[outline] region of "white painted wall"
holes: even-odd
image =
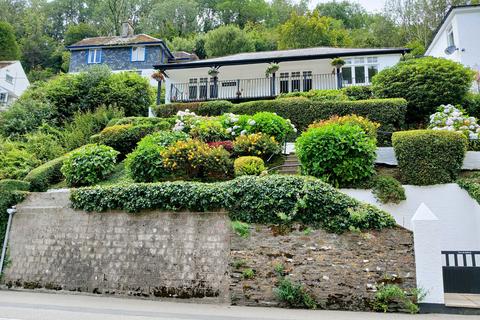
[[[30,84],[21,64],[20,61],[14,61],[13,63],[5,67],[0,69],[0,91],[8,93],[8,100],[7,104],[10,104],[20,97]],[[13,77],[13,83],[6,82],[7,75]]]
[[[430,56],[446,58],[460,63],[476,70],[480,67],[480,38],[478,33],[480,29],[480,7],[471,7],[469,8],[460,8],[454,9],[445,22],[440,28],[439,31],[427,50],[426,55]],[[459,49],[451,55],[447,55],[444,51],[447,47],[447,32],[451,26],[454,32],[455,44]]]
[[[256,97],[269,93],[270,83],[264,73],[268,66],[267,62],[258,64],[253,64],[237,66],[224,66],[219,68],[218,81],[257,79],[256,81],[246,82],[241,82],[246,88],[240,88],[240,92],[255,92]],[[331,65],[331,59],[317,59],[313,60],[284,62],[279,63],[280,68],[276,75],[276,88],[279,92],[280,73],[285,72],[298,72],[311,71],[313,75],[313,88],[322,89],[336,89],[336,81],[330,77],[323,79],[314,75],[335,74],[335,69]],[[172,84],[187,96],[188,87],[186,84],[193,78],[209,78],[208,73],[209,67],[202,68],[167,70],[166,87],[167,104],[170,100],[170,89]],[[394,65],[400,61],[401,54],[391,54],[389,55],[377,55],[379,71]],[[237,87],[225,87],[219,86],[219,98],[224,97],[229,97],[237,92]],[[345,60],[350,57],[344,57]]]

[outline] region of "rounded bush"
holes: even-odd
[[[72,187],[92,185],[104,179],[113,172],[116,162],[116,158],[119,153],[112,148],[104,145],[90,144],[71,152],[64,161],[61,171],[64,176],[65,176],[67,184]]]
[[[202,119],[193,127],[191,129],[189,133],[192,138],[201,140],[205,142],[214,142],[223,141],[227,139],[228,135],[225,129],[220,121],[215,119]]]
[[[343,117],[334,116],[327,120],[322,120],[314,123],[309,126],[309,128],[316,128],[332,124],[338,124],[342,125],[346,124],[351,125],[356,125],[360,127],[367,135],[373,139],[377,139],[377,130],[380,125],[367,119],[363,117],[352,114],[353,115],[341,116]]]
[[[171,171],[164,166],[162,155],[161,153],[165,148],[150,142],[149,143],[145,143],[138,147],[131,153],[127,156],[126,163],[126,169],[130,177],[136,182],[153,182],[160,181],[165,178],[168,177]]]
[[[393,203],[397,204],[406,199],[405,190],[399,181],[394,178],[390,176],[379,176],[375,178],[373,186],[372,192],[376,199],[383,203]]]
[[[312,128],[305,132],[297,139],[295,147],[298,157],[302,165],[302,170],[304,174],[315,176],[335,185],[346,186],[363,181],[373,175],[374,171],[374,163],[376,156],[376,145],[375,140],[369,137],[359,126],[331,124],[317,128]]]
[[[273,136],[271,136],[261,133],[257,133],[255,134],[245,135],[237,137],[234,142],[234,153],[239,156],[256,156],[261,158],[265,160],[269,158],[273,155],[279,154],[282,151],[280,146]]]
[[[375,96],[382,98],[405,98],[408,102],[407,119],[411,122],[423,122],[430,114],[434,113],[436,108],[443,104],[460,104],[471,87],[474,75],[472,70],[456,62],[441,58],[426,57],[418,59],[413,59],[401,62],[394,66],[383,70],[373,78],[372,85]]]
[[[253,124],[253,132],[266,134],[275,137],[276,141],[281,142],[285,141],[288,134],[294,130],[290,122],[274,113],[266,112],[260,112],[253,115],[254,126]]]
[[[468,144],[467,138],[461,133],[448,131],[428,130],[413,130],[411,131],[395,132],[392,137],[392,141],[400,172],[402,182],[407,184],[420,185],[429,185],[453,182],[457,177],[463,163]]]
[[[371,86],[349,86],[342,89],[342,92],[344,92],[350,100],[355,100],[353,101],[362,100],[366,100],[371,99],[373,98],[373,94]]]
[[[235,176],[252,175],[259,175],[266,170],[264,162],[261,158],[253,156],[246,156],[237,158],[234,162],[234,168]]]
[[[30,171],[24,179],[30,183],[30,190],[36,192],[45,192],[52,185],[58,183],[62,181],[64,176],[61,172],[61,168],[65,159],[68,157],[66,156],[62,156],[47,162],[40,166]]]
[[[146,136],[138,143],[138,147],[143,147],[144,145],[148,145],[153,144],[162,147],[167,147],[173,144],[178,141],[184,141],[189,139],[189,135],[183,132],[179,131],[159,131]]]

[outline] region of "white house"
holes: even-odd
[[[395,65],[409,49],[403,48],[378,48],[374,49],[317,47],[311,48],[262,52],[242,53],[223,57],[194,61],[156,65],[155,68],[162,71],[165,77],[166,89],[166,103],[211,100],[219,99],[238,100],[265,98],[271,98],[283,93],[301,91],[308,91],[312,89],[337,89],[342,86],[355,85],[368,85],[374,75],[384,68]],[[342,58],[346,63],[338,74],[331,63],[334,58]],[[271,63],[278,64],[279,70],[273,74],[266,77],[266,70]],[[217,70],[219,75],[209,74],[209,70]]]
[[[427,50],[425,55],[446,58],[458,62],[475,70],[480,72],[480,5],[467,5],[463,6],[455,6],[450,9],[439,26],[432,41]]]
[[[5,109],[21,96],[23,92],[27,89],[30,84],[24,71],[20,61],[0,61],[0,111]]]

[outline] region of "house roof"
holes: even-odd
[[[98,37],[86,38],[82,40],[67,47],[68,49],[73,50],[78,50],[86,48],[101,47],[118,47],[136,45],[154,45],[158,44],[164,47],[171,58],[174,56],[166,45],[163,40],[144,34],[139,34],[131,36],[126,37],[118,36],[112,36]]]
[[[409,52],[411,49],[403,48],[344,48],[322,47],[311,48],[271,51],[257,52],[242,53],[221,57],[181,63],[154,65],[154,68],[164,70],[222,66],[231,65],[238,65],[260,63],[269,63],[274,62],[307,60],[351,56],[387,54],[403,54]]]
[[[446,23],[453,14],[460,10],[476,9],[480,9],[480,4],[474,4],[470,5],[466,5],[452,6],[450,8],[445,15],[435,31],[431,41],[426,51],[426,54],[428,54],[431,47],[437,40],[440,32],[445,26]]]
[[[2,69],[17,62],[18,61],[0,61],[0,69]]]

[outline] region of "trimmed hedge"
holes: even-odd
[[[74,208],[89,211],[125,210],[129,212],[138,212],[142,210],[187,210],[201,212],[224,208],[228,211],[231,219],[251,223],[282,223],[280,216],[286,215],[293,221],[324,228],[329,231],[340,233],[352,229],[359,230],[388,228],[395,226],[395,221],[389,214],[374,207],[360,202],[340,192],[331,186],[317,179],[310,177],[272,175],[263,177],[245,176],[226,182],[206,183],[177,181],[149,184],[135,184],[120,186],[96,187],[72,190],[71,199]]]
[[[467,138],[462,134],[448,131],[426,130],[414,130],[410,131],[396,132],[392,136],[392,141],[396,156],[398,161],[398,165],[403,182],[407,184],[422,185],[428,185],[445,183],[449,183],[455,180],[462,166],[468,144]]]
[[[382,203],[393,203],[397,204],[406,199],[405,190],[401,183],[393,177],[389,176],[379,176],[374,179],[374,182],[372,192],[376,199]]]
[[[30,190],[36,192],[43,192],[47,191],[50,186],[57,183],[61,182],[64,178],[61,172],[64,160],[68,157],[65,155],[47,162],[44,164],[34,169],[28,173],[24,180],[30,183]]]
[[[457,180],[458,185],[467,191],[471,197],[477,201],[480,205],[480,174],[477,172],[471,175],[471,176],[460,179]]]
[[[30,183],[25,181],[19,180],[7,179],[3,179],[5,180],[0,180],[0,189],[11,191],[29,191],[30,187]]]
[[[107,127],[111,127],[117,125],[149,126],[153,126],[160,130],[170,130],[174,126],[175,122],[175,118],[167,118],[145,117],[127,117],[123,118],[117,118],[113,119],[108,122]]]
[[[202,116],[217,116],[230,111],[233,106],[232,102],[224,100],[217,100],[213,101],[198,102],[182,103],[174,103],[156,106],[152,108],[154,112],[157,117],[166,118],[171,117],[176,115],[178,111],[183,111],[188,110]]]
[[[288,98],[273,100],[265,100],[246,102],[234,106],[230,111],[236,114],[248,114],[252,115],[258,112],[267,111],[276,113],[284,118],[290,119],[295,126],[301,131],[305,130],[311,123],[320,120],[325,120],[335,115],[342,116],[354,114],[364,117],[381,125],[379,130],[384,131],[394,131],[400,129],[404,126],[407,107],[407,102],[403,99],[376,99],[353,101],[331,101],[327,102],[317,101],[313,101],[300,97],[298,98]]]

